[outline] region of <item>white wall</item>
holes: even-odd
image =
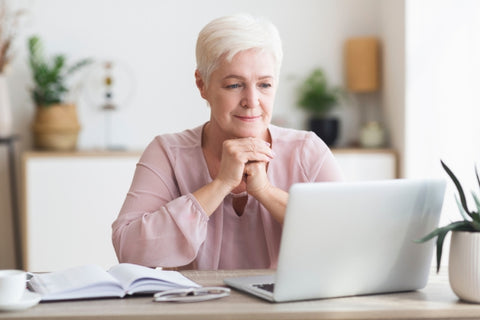
[[[280,86],[276,101],[275,118],[286,126],[302,128],[304,116],[295,106],[296,88],[302,79],[315,67],[322,66],[333,84],[343,84],[342,46],[345,38],[352,36],[380,34],[380,0],[247,0],[243,1],[193,0],[160,1],[155,0],[9,0],[16,5],[29,7],[28,23],[22,30],[15,45],[16,56],[7,75],[12,100],[16,132],[21,135],[21,141],[16,145],[18,151],[31,149],[30,126],[34,110],[28,91],[31,85],[30,72],[27,66],[26,38],[37,33],[43,40],[48,53],[67,53],[70,62],[87,56],[101,61],[107,59],[123,63],[134,81],[132,97],[121,111],[115,115],[112,127],[114,136],[113,143],[123,145],[127,148],[141,150],[157,134],[177,131],[198,125],[208,120],[209,113],[205,103],[200,97],[195,87],[193,74],[195,66],[194,48],[197,34],[208,21],[221,15],[244,12],[267,17],[277,25],[283,39],[285,53]],[[78,90],[75,100],[78,104],[82,129],[79,146],[84,149],[105,148],[105,120],[84,90]],[[13,256],[9,215],[8,192],[4,151],[0,149],[0,224],[2,228],[0,243],[0,267],[12,266]],[[355,138],[357,110],[353,107],[345,107],[340,113],[345,118],[339,143],[344,145]],[[86,71],[77,77],[85,82],[91,78],[91,73]]]
[[[455,188],[440,165],[440,159],[444,160],[464,185],[465,191],[475,190],[478,195],[478,185],[475,180],[474,171],[474,164],[480,161],[480,128],[479,124],[480,110],[479,80],[480,68],[480,2],[473,0],[425,0],[421,1],[409,0],[406,7],[406,63],[405,150],[404,168],[406,177],[440,177],[448,180],[445,202],[441,224],[444,225],[461,218],[454,200]],[[448,256],[448,242],[444,250],[444,265]]]
[[[384,0],[381,4],[381,25],[383,44],[382,51],[383,55],[382,84],[382,100],[380,109],[383,113],[391,145],[397,152],[399,156],[399,175],[404,176],[403,160],[405,152],[405,47],[405,2],[396,0]]]
[[[474,164],[480,161],[480,127],[477,122],[480,117],[480,98],[478,91],[480,68],[480,2],[475,0],[409,0],[405,1],[387,0],[381,4],[382,29],[384,43],[383,104],[392,145],[400,155],[400,175],[407,178],[422,178],[429,177],[446,179],[448,183],[440,224],[445,225],[452,221],[461,219],[454,200],[455,188],[440,165],[440,159],[444,160],[465,185],[465,191],[478,190],[474,174]],[[442,264],[447,265],[449,242],[448,236],[444,249]]]
[[[92,57],[98,60],[111,59],[127,66],[133,79],[133,95],[123,110],[116,114],[113,124],[117,142],[129,148],[143,149],[152,137],[160,133],[171,132],[198,125],[208,120],[209,111],[195,88],[193,74],[195,66],[194,48],[197,34],[204,25],[213,18],[222,15],[240,12],[249,12],[255,15],[266,16],[276,24],[283,38],[285,55],[280,88],[277,98],[275,114],[287,121],[288,126],[303,128],[303,115],[295,106],[295,89],[303,77],[316,66],[324,67],[333,84],[342,84],[342,44],[347,36],[378,33],[378,0],[276,1],[272,0],[256,1],[181,0],[177,1],[133,0],[116,1],[112,0],[31,0],[31,23],[25,35],[36,33],[42,37],[49,52],[54,53],[65,52],[74,62],[77,58]],[[19,47],[19,55],[10,74],[12,99],[17,106],[16,119],[23,134],[27,133],[33,107],[28,97],[26,88],[30,82],[24,47]],[[87,90],[79,90],[77,98],[83,128],[80,138],[80,148],[104,147],[104,118],[97,106],[91,105]],[[89,75],[86,70],[80,80],[88,81]]]
[[[480,66],[480,2],[474,0],[408,1],[407,48],[407,79],[406,116],[408,125],[406,129],[407,155],[405,166],[407,176],[418,176],[443,174],[438,162],[441,158],[450,165],[452,169],[473,179],[473,164],[480,159],[479,139],[480,135],[480,127],[477,122],[480,117],[480,97],[478,93]]]

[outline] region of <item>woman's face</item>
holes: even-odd
[[[267,129],[271,119],[277,84],[275,76],[274,60],[271,54],[253,49],[237,53],[230,62],[223,59],[216,70],[212,72],[208,86],[202,82],[197,73],[197,85],[200,90],[202,97],[208,101],[211,108],[210,126],[215,132],[223,134],[223,138],[257,137],[265,139],[269,136]]]

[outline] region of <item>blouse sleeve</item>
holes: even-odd
[[[302,157],[303,161],[304,171],[311,182],[332,181],[339,181],[344,180],[344,175],[333,154],[329,148],[317,135],[312,132],[309,132],[305,141],[304,148],[304,156]]]
[[[119,262],[128,262],[153,267],[176,267],[186,265],[195,259],[199,248],[206,238],[206,234],[208,217],[192,194],[180,195],[177,187],[172,165],[163,146],[157,138],[146,149],[138,163],[130,189],[118,216],[112,226],[112,240]]]

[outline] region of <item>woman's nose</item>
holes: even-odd
[[[245,108],[253,108],[259,105],[259,96],[257,91],[255,87],[249,87],[245,88],[241,103],[241,106]]]

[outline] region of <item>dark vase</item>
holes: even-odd
[[[339,120],[336,118],[310,118],[309,122],[310,130],[317,134],[328,146],[332,146],[335,142],[338,136],[339,124]]]

